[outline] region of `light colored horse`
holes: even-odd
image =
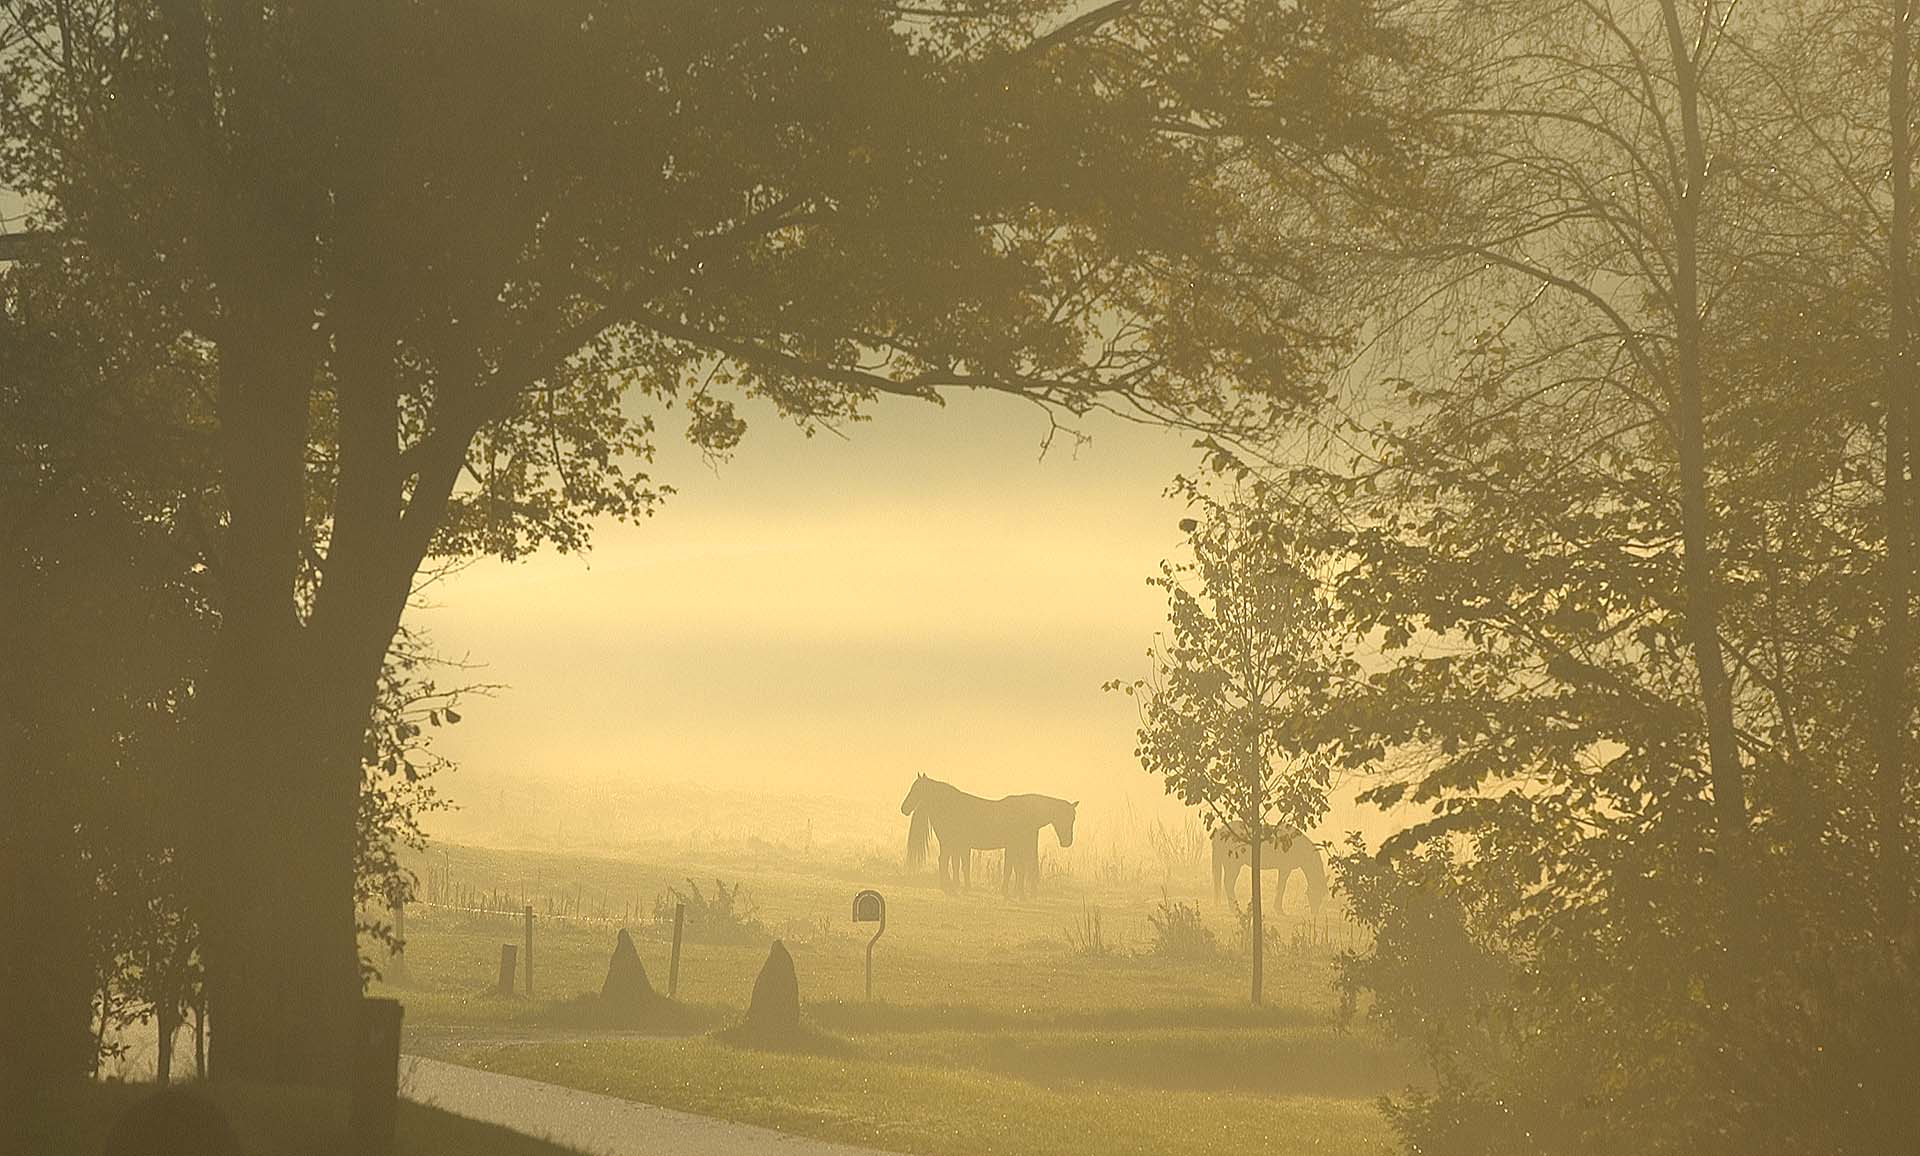
[[[1317,915],[1329,892],[1325,867],[1319,848],[1303,833],[1290,828],[1270,834],[1262,846],[1261,869],[1281,871],[1277,904],[1293,871],[1297,869],[1304,875],[1309,909]],[[1215,827],[1211,835],[1213,883],[1216,902],[1233,896],[1241,872],[1251,857],[1246,835],[1247,828],[1243,820]]]
[[[1038,835],[1040,828],[1052,824],[1062,847],[1071,846],[1077,803],[1042,795],[1024,794],[990,800],[964,792],[950,784],[919,774],[900,808],[911,817],[907,855],[908,868],[917,867],[926,860],[929,831],[938,838],[942,887],[970,886],[970,861],[973,850],[1004,849],[1003,893],[1010,893],[1017,881],[1027,895],[1038,885]]]

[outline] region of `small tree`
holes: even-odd
[[[1106,685],[1142,699],[1137,755],[1147,771],[1163,777],[1168,791],[1201,810],[1209,830],[1224,829],[1249,843],[1252,872],[1252,1003],[1262,1001],[1264,938],[1261,891],[1261,849],[1268,836],[1307,829],[1325,813],[1331,766],[1316,707],[1338,665],[1331,617],[1316,580],[1309,552],[1261,502],[1238,495],[1222,503],[1183,480],[1176,485],[1199,515],[1181,520],[1192,559],[1183,563],[1163,562],[1160,574],[1148,581],[1166,592],[1171,639],[1151,648],[1148,678]]]

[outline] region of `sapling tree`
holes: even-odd
[[[1225,829],[1248,843],[1252,870],[1252,1003],[1262,1001],[1264,949],[1261,851],[1268,837],[1297,837],[1325,814],[1332,767],[1321,704],[1343,661],[1310,550],[1262,501],[1242,495],[1217,500],[1184,481],[1178,484],[1196,514],[1181,521],[1191,559],[1165,563],[1149,582],[1166,593],[1169,633],[1149,650],[1149,674],[1142,680],[1106,684],[1141,699],[1137,754],[1145,770],[1163,778],[1168,792],[1201,809],[1209,830]]]

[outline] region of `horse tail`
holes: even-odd
[[[926,811],[922,809],[913,812],[909,832],[906,859],[908,870],[917,870],[925,864],[927,857],[930,827]]]

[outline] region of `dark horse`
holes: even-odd
[[[929,830],[939,838],[941,885],[970,884],[970,855],[975,850],[1005,849],[1003,892],[1010,893],[1018,878],[1024,894],[1031,894],[1038,884],[1038,831],[1051,823],[1062,847],[1071,846],[1077,803],[1030,793],[991,800],[978,797],[921,773],[903,801],[901,812],[913,816],[909,834],[908,864],[911,869],[925,862]]]

